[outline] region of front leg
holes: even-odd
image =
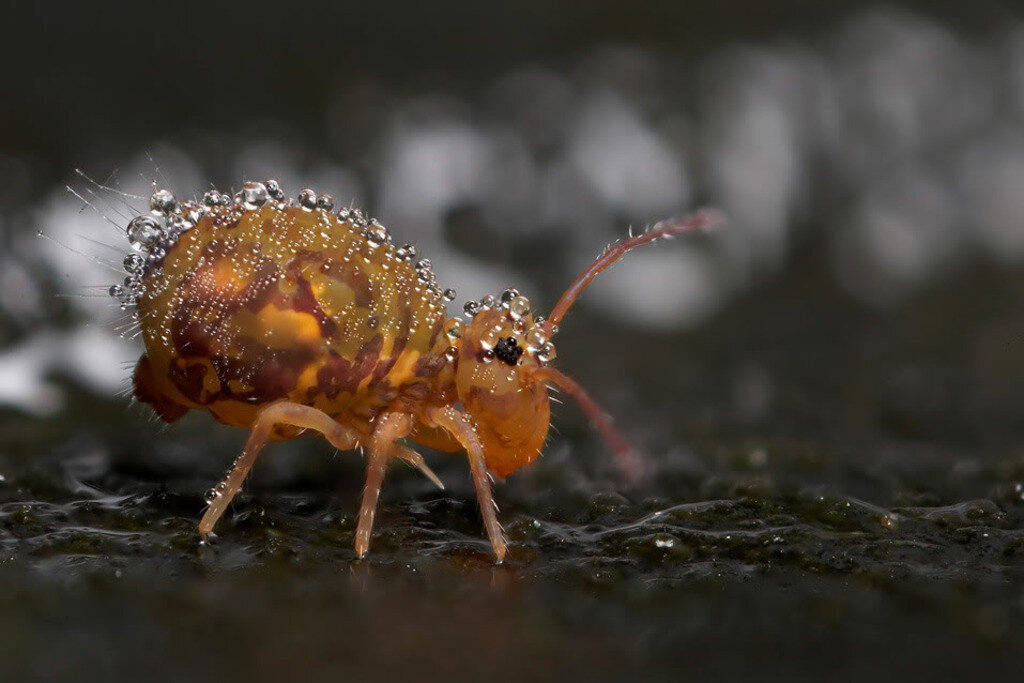
[[[507,551],[507,542],[497,517],[497,509],[491,487],[491,482],[487,470],[484,450],[471,419],[464,413],[448,406],[430,412],[430,418],[434,424],[446,430],[454,436],[466,450],[478,499],[479,507],[484,523],[497,563],[502,563]]]

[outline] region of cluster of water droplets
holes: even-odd
[[[311,189],[302,189],[296,200],[288,199],[277,180],[247,181],[234,196],[214,190],[205,193],[201,202],[179,202],[169,190],[161,189],[154,192],[149,201],[150,212],[135,217],[127,224],[126,233],[132,250],[124,259],[124,267],[127,275],[123,282],[110,287],[109,294],[126,306],[134,303],[142,292],[142,279],[151,267],[160,262],[177,242],[183,233],[195,226],[204,214],[221,207],[230,207],[239,212],[256,210],[271,202],[276,202],[281,209],[297,205],[304,211],[322,210],[330,213],[334,208],[334,198],[328,194],[319,194]],[[390,237],[386,228],[375,219],[368,218],[362,210],[352,207],[338,209],[337,218],[360,231],[371,249],[388,244],[389,251],[399,259],[410,261],[416,258],[416,248],[410,244],[396,249],[390,245]],[[454,290],[439,291],[429,260],[424,259],[415,264],[421,280],[434,285],[435,292],[448,300],[455,298]]]
[[[122,282],[109,287],[109,294],[125,309],[134,306],[144,294],[148,275],[159,273],[165,257],[187,231],[195,227],[209,213],[215,223],[237,221],[245,213],[270,205],[280,210],[295,207],[308,212],[319,212],[324,219],[320,228],[320,236],[326,239],[333,238],[329,228],[331,221],[336,220],[361,236],[362,247],[356,252],[350,251],[345,260],[362,257],[368,264],[372,254],[376,252],[385,256],[379,263],[385,271],[394,267],[396,261],[408,264],[415,271],[415,281],[407,295],[423,297],[431,316],[444,316],[444,303],[456,299],[455,289],[440,287],[430,260],[419,257],[417,248],[413,244],[395,245],[387,228],[376,219],[369,217],[360,209],[350,206],[335,209],[334,197],[307,188],[300,191],[296,198],[288,198],[277,180],[246,181],[236,193],[228,194],[213,190],[206,192],[198,202],[180,202],[170,191],[162,189],[155,191],[149,201],[149,212],[135,217],[128,223],[126,231],[131,247],[123,262],[126,275]],[[415,332],[422,322],[414,318],[410,331]]]
[[[163,189],[155,191],[149,201],[150,212],[134,217],[126,227],[126,234],[132,249],[124,258],[122,264],[126,274],[121,283],[111,285],[108,292],[111,297],[118,301],[123,309],[135,304],[144,291],[144,278],[151,268],[162,260],[168,251],[180,238],[183,233],[194,227],[205,211],[206,207],[192,202],[179,203],[170,191]]]
[[[480,342],[484,350],[483,360],[488,363],[495,358],[494,350],[501,340],[506,326],[510,325],[517,338],[517,342],[521,339],[524,350],[542,364],[548,363],[556,358],[557,352],[544,327],[544,317],[534,317],[532,324],[527,325],[531,312],[530,300],[514,288],[507,288],[499,297],[489,294],[478,300],[470,300],[465,303],[463,309],[464,313],[471,318],[486,310],[498,310],[504,313],[504,321],[499,321],[494,327],[481,337]],[[556,326],[552,332],[558,331]]]

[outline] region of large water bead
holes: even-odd
[[[298,198],[300,206],[303,210],[311,211],[317,208],[317,195],[314,190],[307,188],[300,191]]]
[[[509,303],[509,314],[513,320],[518,320],[526,316],[530,313],[530,303],[528,299],[520,295],[521,296],[515,296]]]
[[[173,212],[177,204],[177,200],[171,192],[165,189],[161,189],[153,193],[150,199],[150,208],[153,212],[164,215],[168,215]]]
[[[264,182],[269,197],[277,201],[284,199],[284,192],[280,184],[277,180],[271,179]]]
[[[126,256],[123,261],[123,265],[126,272],[133,274],[141,273],[145,266],[145,259],[138,254],[132,253]]]
[[[462,324],[460,320],[454,318],[447,321],[445,325],[445,335],[451,340],[458,339],[462,334]]]
[[[322,210],[329,211],[333,210],[335,201],[333,196],[329,194],[322,194],[317,197],[317,207]]]
[[[260,182],[251,181],[244,184],[241,193],[241,200],[244,207],[251,210],[261,207],[267,202],[269,195],[266,185]]]
[[[136,217],[129,222],[126,231],[129,241],[134,248],[141,250],[147,250],[157,244],[162,237],[162,232],[160,224],[152,217],[143,215]]]
[[[538,352],[548,343],[548,339],[540,326],[535,326],[527,332],[525,341],[529,351],[534,352]]]

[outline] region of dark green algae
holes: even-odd
[[[408,467],[396,466],[389,475],[369,557],[357,562],[351,547],[362,466],[356,454],[335,455],[315,438],[272,446],[210,543],[200,543],[195,530],[205,491],[232,458],[245,435],[196,414],[168,429],[118,400],[102,400],[71,387],[68,409],[52,419],[0,416],[0,582],[0,640],[7,680],[309,680],[485,677],[496,680],[743,679],[936,680],[1019,673],[1024,657],[1024,430],[1020,416],[1024,372],[1024,276],[985,268],[928,292],[896,312],[878,313],[854,306],[806,270],[732,306],[696,332],[667,336],[625,331],[581,309],[560,335],[560,364],[602,397],[632,440],[642,444],[652,472],[640,485],[622,486],[611,458],[570,405],[556,407],[554,434],[542,460],[499,486],[497,496],[513,548],[505,565],[493,566],[462,459],[433,453],[430,459],[450,488],[441,493]]]

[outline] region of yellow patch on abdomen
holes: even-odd
[[[317,384],[317,375],[320,365],[316,363],[312,363],[305,368],[296,381],[296,390],[302,395]]]
[[[385,378],[391,386],[402,386],[412,378],[415,365],[422,354],[416,350],[404,350],[398,357],[394,365],[385,377]]]
[[[239,312],[237,322],[240,328],[247,329],[252,336],[271,348],[291,348],[297,345],[314,345],[321,339],[320,327],[317,320],[312,314],[288,309],[280,309],[272,304],[267,304],[255,315],[247,311]]]

